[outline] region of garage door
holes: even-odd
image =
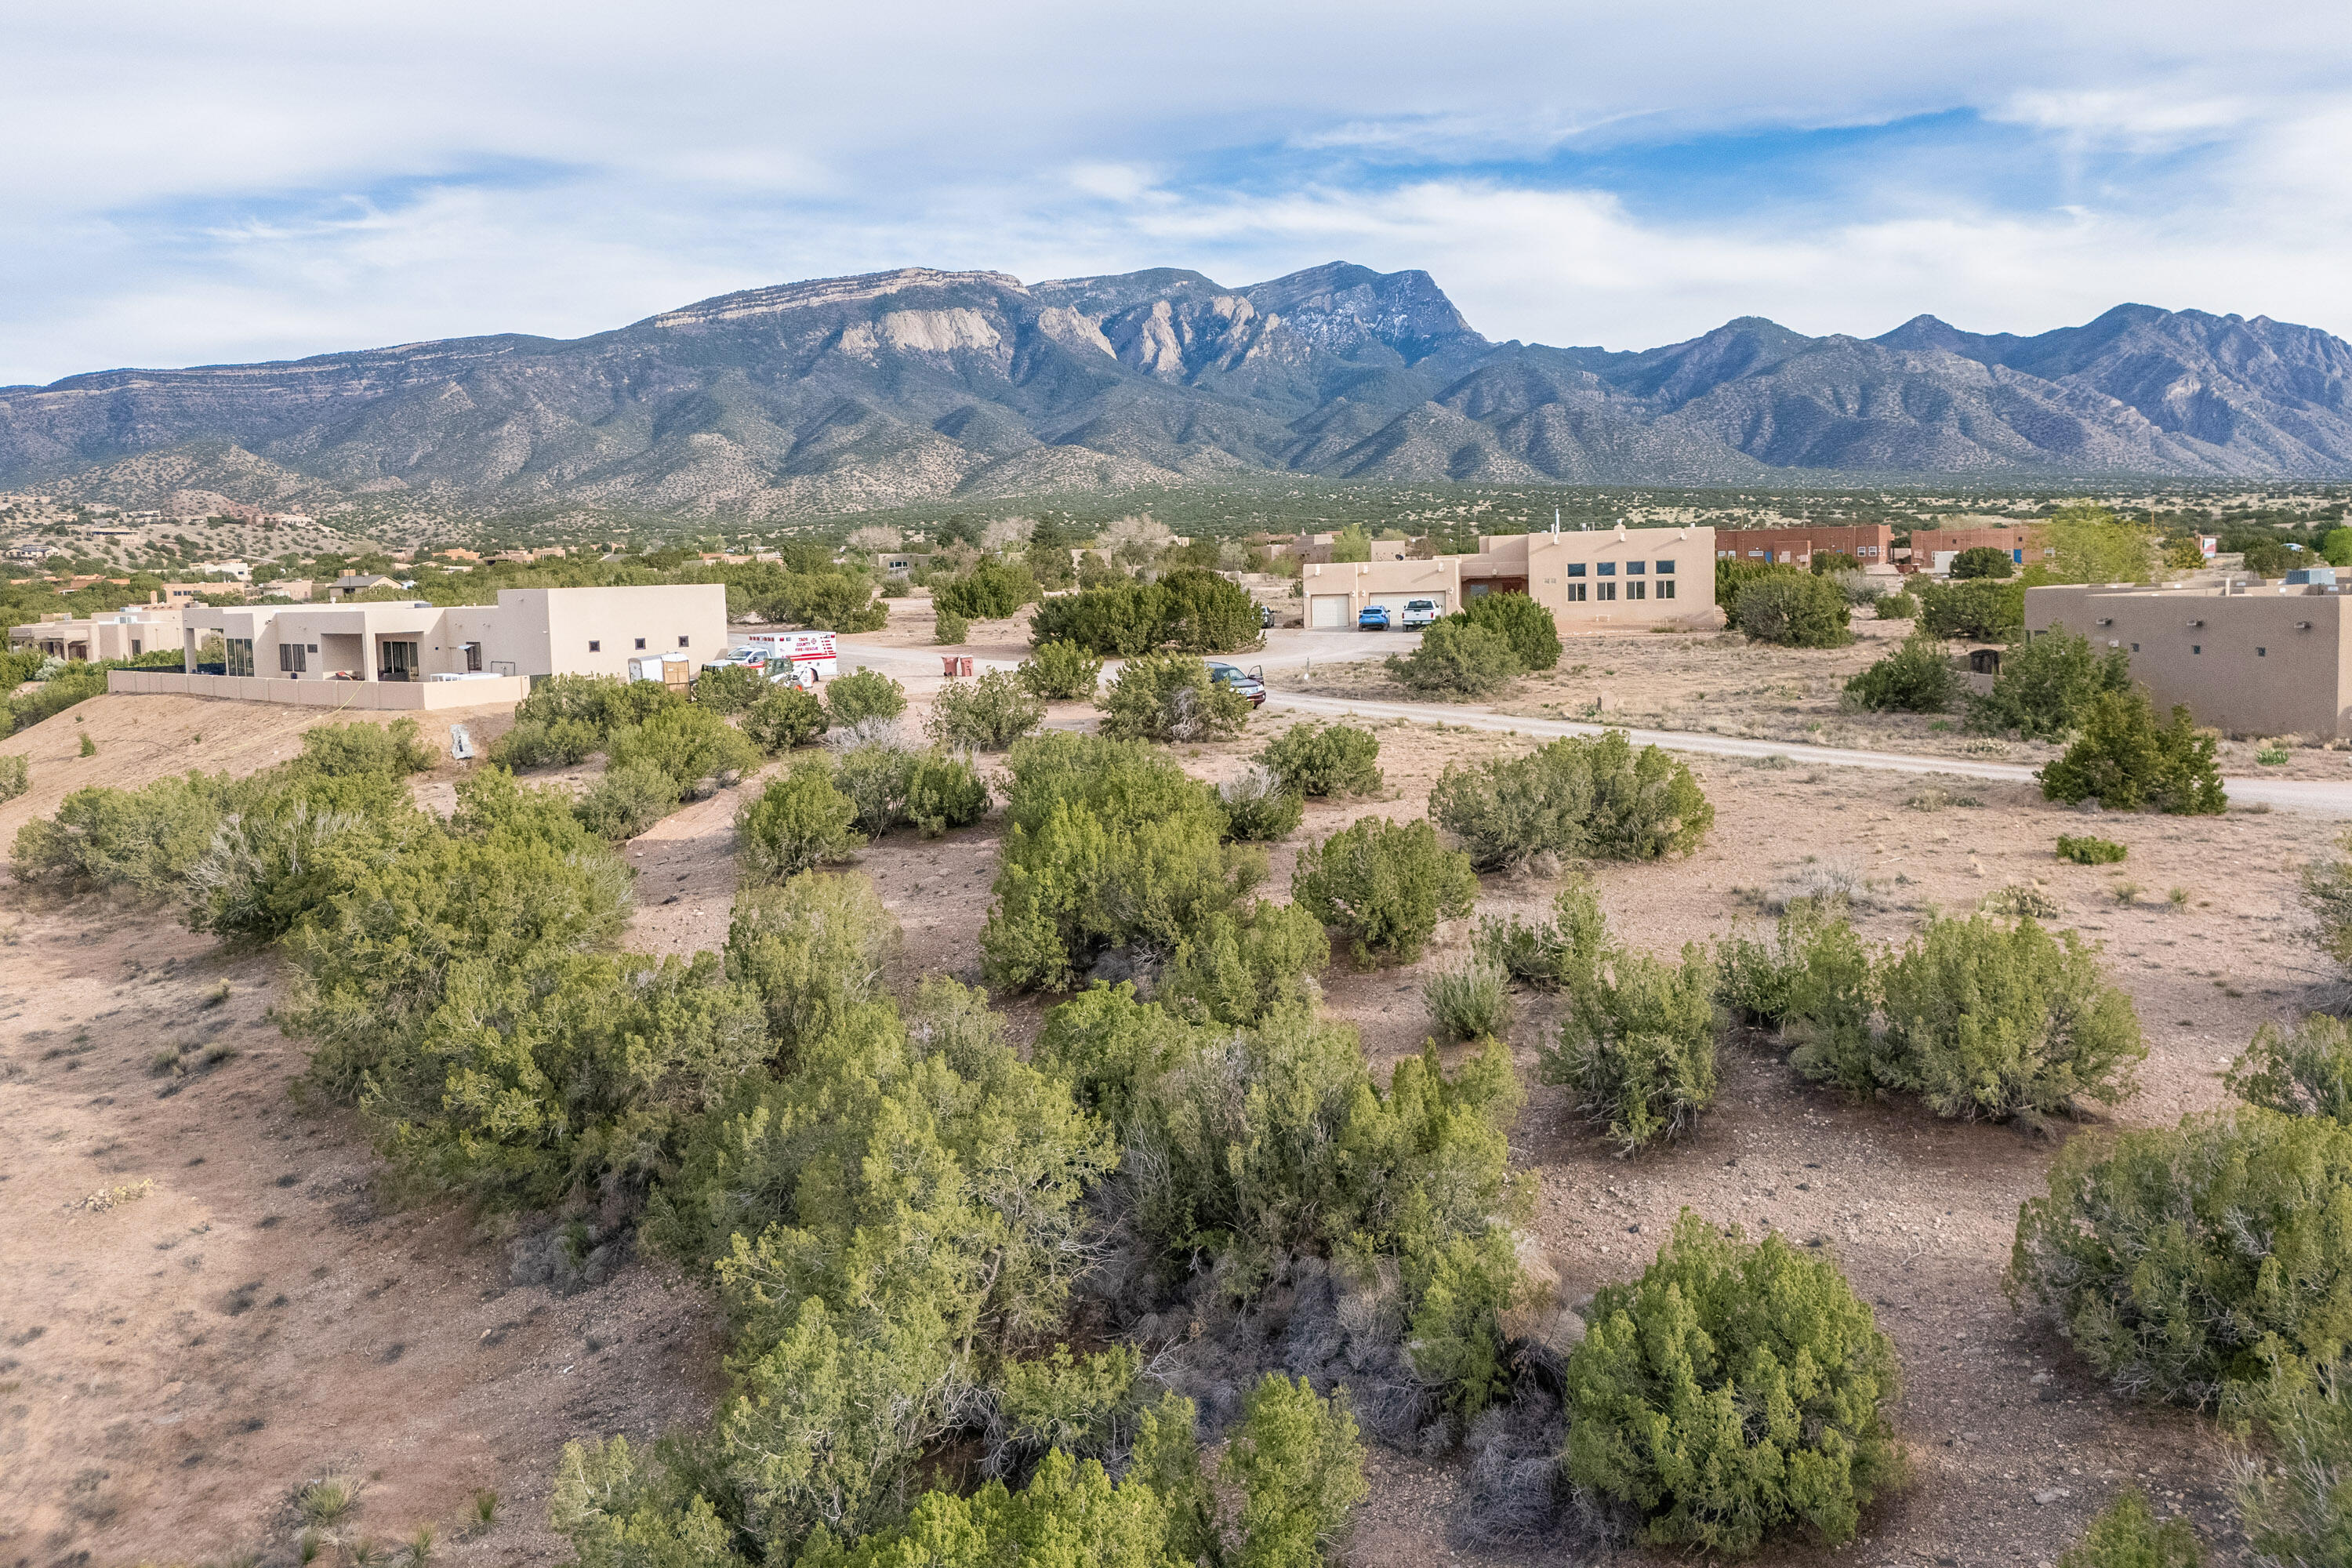
[[[1347,626],[1352,619],[1349,607],[1350,600],[1347,595],[1313,595],[1309,601],[1309,626],[1318,628],[1339,628]]]
[[[1407,605],[1412,601],[1426,599],[1433,602],[1438,614],[1443,615],[1448,612],[1448,592],[1442,590],[1433,590],[1406,593],[1382,593],[1370,595],[1370,603],[1388,608],[1393,617],[1401,617]]]

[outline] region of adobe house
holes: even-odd
[[[1309,628],[1352,628],[1360,610],[1378,604],[1399,613],[1411,599],[1429,598],[1444,615],[1486,593],[1520,591],[1552,611],[1560,632],[1664,626],[1697,629],[1717,625],[1714,594],[1715,531],[1706,527],[1627,529],[1622,523],[1612,529],[1481,537],[1477,554],[1360,563],[1309,563],[1302,568],[1301,584]]]

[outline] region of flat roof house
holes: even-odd
[[[111,691],[163,691],[257,700],[392,709],[473,705],[520,699],[533,679],[561,673],[629,677],[631,659],[685,658],[690,670],[726,651],[728,631],[723,584],[500,590],[497,605],[440,606],[423,601],[197,607],[185,611],[183,640],[191,673],[149,679],[139,672],[113,671]],[[222,639],[218,662],[197,663],[196,652],[210,637]]]
[[[1814,552],[1852,555],[1864,568],[1893,565],[1893,531],[1890,524],[1717,530],[1715,533],[1716,557],[1748,563],[1809,565]]]
[[[151,605],[80,618],[59,617],[9,628],[9,639],[12,648],[32,648],[48,657],[85,660],[128,659],[162,648],[180,647],[183,638],[183,616],[180,609]]]
[[[1551,611],[1561,633],[1664,626],[1699,627],[1714,626],[1715,531],[1706,527],[1629,529],[1621,524],[1611,531],[1583,531],[1482,537],[1477,554],[1360,563],[1308,563],[1301,571],[1309,628],[1352,628],[1360,611],[1377,604],[1399,612],[1412,599],[1431,598],[1441,615],[1460,609],[1467,600],[1493,592],[1523,592]]]
[[[2184,704],[2198,723],[2237,735],[2337,737],[2352,733],[2352,618],[2347,616],[2347,598],[2329,571],[2315,570],[2303,575],[2328,579],[2319,582],[2241,582],[2183,587],[2053,585],[2028,588],[2024,599],[2024,627],[2029,637],[2061,627],[2090,638],[2095,651],[2125,651],[2134,678],[2146,685],[2160,713]]]

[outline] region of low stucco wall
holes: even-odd
[[[528,677],[501,677],[459,681],[394,682],[304,680],[117,669],[109,672],[109,691],[116,693],[180,695],[226,700],[379,711],[451,710],[518,702],[530,691]]]

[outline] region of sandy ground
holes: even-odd
[[[13,1150],[0,1204],[0,1255],[43,1260],[0,1285],[0,1448],[17,1484],[0,1494],[0,1562],[110,1562],[287,1546],[290,1489],[330,1466],[373,1477],[362,1526],[388,1538],[435,1519],[456,1551],[520,1563],[556,1555],[541,1525],[548,1469],[566,1436],[620,1429],[635,1436],[708,1409],[718,1362],[706,1300],[641,1266],[569,1300],[506,1285],[506,1242],[453,1213],[389,1208],[353,1128],[289,1101],[298,1049],[264,1026],[269,961],[225,959],[152,912],[18,907],[0,997],[0,1147]],[[1898,1343],[1906,1382],[1895,1415],[1915,1473],[1836,1560],[1871,1563],[2049,1563],[2126,1482],[2194,1520],[2209,1545],[2230,1552],[2226,1445],[2197,1416],[2116,1401],[2093,1385],[2060,1342],[2012,1315],[1999,1288],[2019,1202],[2038,1189],[2058,1141],[1995,1126],[1945,1124],[1902,1102],[1857,1105],[1797,1081],[1764,1040],[1726,1046],[1719,1107],[1682,1145],[1620,1161],[1536,1075],[1552,1004],[1528,1000],[1510,1039],[1532,1094],[1514,1147],[1541,1184],[1536,1233],[1572,1295],[1639,1271],[1682,1206],[1832,1252]],[[1966,910],[2011,884],[2035,887],[2094,942],[2137,1005],[2151,1047],[2138,1092],[2112,1120],[2150,1126],[2220,1101],[2219,1071],[2263,1019],[2290,1017],[2323,976],[2296,935],[2295,872],[2335,825],[2305,814],[2084,819],[2018,786],[1693,758],[1718,822],[1690,860],[1593,873],[1617,935],[1659,952],[1761,924],[1763,894],[1814,860],[1838,861],[1866,882],[1864,934],[1899,942],[1930,910]],[[905,925],[900,983],[936,970],[974,979],[999,829],[996,818],[936,841],[894,836],[859,858]],[[743,792],[728,790],[677,813],[627,847],[641,881],[631,946],[684,952],[721,940],[733,889],[731,820]],[[1562,1553],[1470,1552],[1449,1536],[1458,1467],[1381,1454],[1349,1560],[1362,1565],[1568,1561]],[[1444,763],[1526,748],[1524,738],[1400,722],[1380,727],[1386,785],[1378,800],[1311,804],[1302,833],[1273,850],[1269,890],[1283,895],[1298,845],[1366,813],[1417,817]],[[1467,948],[1464,921],[1411,968],[1326,976],[1328,1007],[1358,1026],[1378,1071],[1423,1041],[1423,980]],[[1288,721],[1266,712],[1242,741],[1176,752],[1201,777],[1223,777]],[[158,1042],[230,1043],[238,1054],[181,1079],[149,1076]],[[2053,837],[2089,829],[2131,847],[2121,867],[2077,868],[2054,859]],[[1484,887],[1480,913],[1541,913],[1559,884],[1497,877]],[[456,1520],[477,1485],[508,1497],[506,1521],[478,1544],[457,1541]],[[97,1192],[149,1177],[150,1194],[106,1211],[72,1206]],[[1030,1036],[1051,998],[1004,998],[1016,1035]],[[1799,1544],[1760,1559],[1776,1566],[1829,1560]],[[1620,666],[1573,647],[1563,665]],[[939,678],[909,678],[919,706]],[[223,977],[230,1000],[200,1005]]]

